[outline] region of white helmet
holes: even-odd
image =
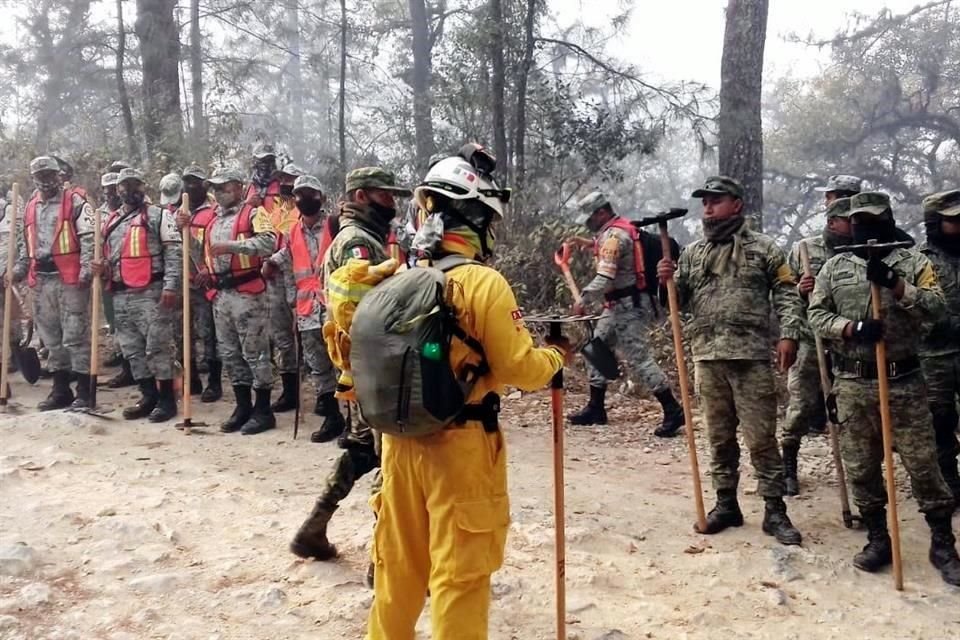
[[[453,200],[478,200],[494,212],[498,220],[503,220],[503,205],[509,201],[510,189],[500,189],[492,177],[482,175],[468,162],[460,156],[452,156],[439,161],[430,168],[422,183],[413,191],[418,207],[429,211],[426,201],[430,193],[441,194]]]

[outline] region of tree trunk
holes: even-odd
[[[345,90],[347,66],[347,31],[348,25],[346,0],[340,0],[341,17],[340,26],[340,61],[338,107],[338,129],[339,157],[341,176],[345,177],[347,171],[345,105],[346,107],[346,94]]]
[[[762,230],[763,191],[762,175],[763,153],[761,110],[761,99],[763,59],[769,0],[728,0],[721,69],[720,111],[718,117],[719,171],[742,182],[745,189],[744,210],[751,219],[755,229]]]
[[[191,0],[190,11],[190,65],[192,110],[194,130],[194,142],[205,149],[207,140],[207,129],[203,106],[203,72],[202,49],[202,37],[200,27],[200,0]]]
[[[502,174],[509,181],[509,161],[507,147],[505,115],[505,85],[504,32],[503,16],[501,0],[490,0],[489,6],[491,29],[490,49],[492,72],[491,92],[492,96],[492,113],[494,140],[494,151],[499,161]]]
[[[135,162],[135,158],[139,156],[134,123],[130,101],[124,76],[126,48],[126,33],[124,23],[122,0],[116,0],[118,37],[116,56],[115,73],[118,95],[126,136],[128,156],[131,162]]]
[[[424,0],[409,0],[412,29],[413,72],[412,79],[416,161],[418,172],[425,171],[434,148],[431,108],[431,48],[428,19]]]
[[[521,194],[526,172],[526,161],[525,146],[527,94],[528,80],[534,57],[534,32],[536,20],[537,0],[527,0],[527,11],[524,28],[524,47],[520,73],[517,79],[516,96],[517,100],[514,142],[516,189]]]
[[[174,17],[175,0],[137,0],[138,15],[135,26],[136,33],[139,38],[142,62],[144,130],[150,163],[159,160],[162,169],[170,166],[180,150],[183,132],[180,102],[179,73],[180,46],[178,25]]]
[[[291,54],[289,73],[291,106],[292,110],[292,128],[293,136],[292,151],[294,160],[301,164],[304,160],[306,146],[304,120],[304,97],[302,73],[299,4],[299,0],[290,0],[287,13],[289,17],[289,47]]]

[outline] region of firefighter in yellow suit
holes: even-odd
[[[545,348],[537,348],[525,327],[510,285],[499,272],[481,264],[466,264],[446,273],[461,328],[481,344],[491,371],[479,379],[469,398],[465,421],[428,436],[413,438],[383,437],[381,492],[370,500],[377,513],[372,555],[376,567],[375,598],[368,622],[367,640],[411,640],[429,588],[433,640],[483,640],[487,639],[491,575],[502,566],[509,519],[505,441],[497,422],[498,396],[507,384],[527,391],[544,387],[563,365],[569,345],[565,340]],[[466,145],[459,155],[435,163],[416,192],[417,202],[433,219],[423,225],[413,247],[428,250],[433,259],[456,253],[483,262],[491,257],[494,238],[491,226],[500,219],[510,191],[499,189],[490,174],[494,158],[476,145]],[[475,352],[455,338],[450,357],[455,372],[480,361]]]

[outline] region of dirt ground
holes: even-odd
[[[338,451],[335,444],[311,445],[306,438],[320,419],[308,413],[298,441],[292,441],[292,414],[281,415],[279,430],[258,436],[223,435],[215,427],[188,437],[170,426],[123,421],[118,411],[135,397],[133,389],[101,393],[101,403],[117,406],[113,422],[62,412],[39,414],[32,409],[47,391],[48,380],[33,389],[18,380],[13,392],[24,413],[0,415],[0,638],[9,639],[360,639],[373,594],[363,585],[372,520],[366,504],[371,478],[364,478],[333,519],[330,533],[343,555],[334,563],[302,562],[285,548],[311,504]],[[741,496],[747,525],[710,538],[695,534],[690,472],[682,438],[666,441],[651,436],[657,409],[652,403],[614,394],[609,428],[568,428],[566,461],[568,638],[584,640],[651,638],[960,638],[960,591],[946,586],[926,560],[927,532],[911,498],[900,496],[906,589],[895,593],[890,572],[870,576],[854,570],[848,561],[864,542],[862,532],[846,530],[841,523],[826,438],[811,438],[801,452],[802,496],[789,500],[790,515],[805,536],[803,547],[784,548],[760,531],[762,507],[745,455]],[[495,640],[554,639],[552,481],[548,395],[535,394],[505,401],[504,425],[508,438],[513,521],[505,566],[494,578],[490,637]],[[212,406],[196,403],[197,418],[216,425],[231,409],[223,402]],[[420,638],[431,637],[424,616]],[[713,496],[705,479],[708,509]]]

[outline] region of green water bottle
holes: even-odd
[[[436,342],[428,342],[423,345],[422,351],[422,355],[426,358],[433,361],[440,361],[443,355],[443,351],[441,345]]]

